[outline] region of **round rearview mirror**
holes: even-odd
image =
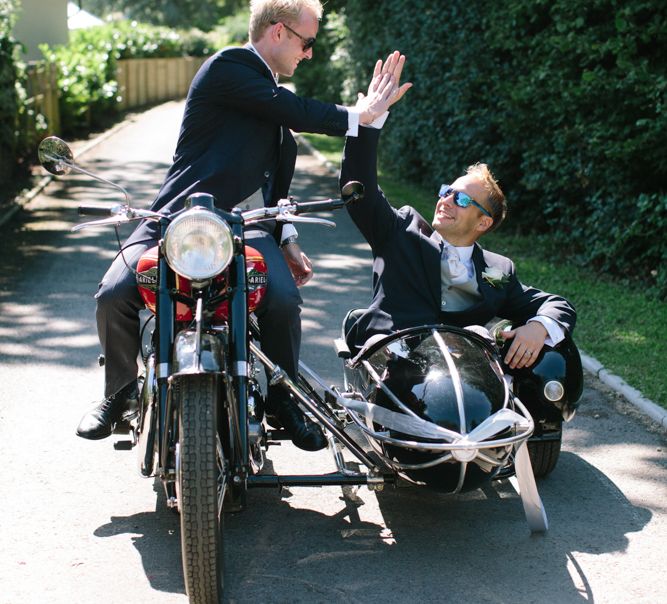
[[[73,160],[73,155],[71,149],[64,141],[57,137],[51,136],[42,140],[38,149],[38,157],[41,164],[46,170],[52,174],[59,176],[68,174],[71,170],[70,164]]]
[[[357,181],[350,181],[344,185],[341,190],[341,196],[343,200],[346,204],[362,199],[364,195],[364,185]]]

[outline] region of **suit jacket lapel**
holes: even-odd
[[[419,239],[421,256],[427,280],[428,289],[432,296],[436,307],[440,309],[442,300],[441,281],[440,254],[439,248],[436,242],[424,231],[420,231],[420,235]]]
[[[498,290],[483,278],[483,273],[488,267],[488,266],[484,258],[483,250],[479,244],[475,244],[472,258],[475,269],[479,291],[483,300],[487,300],[498,295]]]
[[[487,267],[486,263],[484,259],[482,248],[476,243],[473,250],[472,259],[475,270],[477,283],[481,294],[483,291],[482,287],[488,283],[483,279],[482,274],[486,269]]]

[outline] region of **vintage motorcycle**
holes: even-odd
[[[540,477],[550,472],[556,464],[562,435],[561,423],[573,417],[582,388],[581,365],[575,345],[569,340],[557,348],[544,350],[534,367],[509,376],[502,364],[502,350],[496,339],[502,323],[492,330],[455,328],[439,325],[408,329],[370,342],[360,351],[352,350],[344,338],[358,311],[348,312],[335,347],[343,363],[343,388],[329,386],[303,362],[294,382],[260,350],[257,324],[253,314],[266,289],[266,267],[260,254],[244,243],[244,228],[261,221],[308,222],[335,227],[331,221],[302,214],[338,209],[363,197],[363,185],[348,182],[340,198],[300,203],[284,199],[276,206],[241,212],[219,210],[210,194],[192,194],[183,210],[171,214],[131,208],[127,191],[77,165],[67,144],[52,136],[39,144],[40,163],[55,176],[76,170],[123,191],[127,203],[112,207],[81,206],[80,213],[106,217],[77,225],[74,229],[114,225],[140,220],[155,220],[160,224],[161,242],[141,257],[136,270],[138,288],[153,318],[148,322],[139,415],[115,430],[129,435],[129,445],[138,449],[140,474],[161,480],[168,505],[180,513],[183,572],[190,603],[221,602],[224,582],[223,513],[243,510],[248,489],[269,487],[365,485],[375,491],[387,485],[419,485],[450,494],[476,488],[494,479],[510,478],[519,492],[531,531],[546,531],[547,521],[531,467],[531,457]],[[263,472],[266,448],[289,435],[267,427],[262,418],[266,384],[283,386],[313,420],[325,429],[337,470],[327,474],[276,475]],[[364,469],[353,469],[346,455],[354,457]]]

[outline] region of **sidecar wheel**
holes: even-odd
[[[560,432],[557,439],[531,442],[530,439],[527,444],[532,467],[535,478],[541,478],[546,476],[553,471],[557,464],[561,449],[562,439],[562,432]]]
[[[178,387],[179,428],[177,476],[180,505],[181,544],[185,584],[190,604],[202,604],[222,601],[224,564],[223,557],[223,504],[226,488],[226,465],[223,449],[217,432],[216,411],[216,382],[214,376],[199,375],[180,379]]]

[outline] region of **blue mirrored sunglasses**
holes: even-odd
[[[464,192],[454,190],[450,185],[443,184],[440,188],[439,193],[439,198],[448,196],[453,194],[455,204],[460,207],[466,208],[472,205],[478,208],[482,213],[491,218],[493,218],[490,212]]]

